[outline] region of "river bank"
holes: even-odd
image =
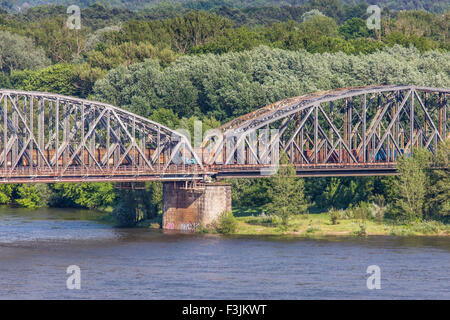
[[[234,208],[233,212],[235,224],[234,230],[230,232],[225,233],[229,235],[240,235],[255,236],[280,235],[306,237],[318,237],[331,236],[335,237],[344,236],[429,236],[450,236],[450,225],[437,221],[428,221],[414,222],[410,224],[402,224],[390,219],[384,219],[380,220],[372,219],[359,219],[343,218],[332,219],[333,212],[311,213],[298,215],[294,215],[289,221],[287,228],[281,227],[279,222],[276,217],[265,215],[257,209],[251,208]],[[135,227],[139,228],[161,229],[161,218],[160,214],[157,218],[140,221]],[[197,229],[197,233],[206,233],[213,234],[222,233],[216,228],[211,227]]]
[[[277,222],[273,217],[261,215],[241,216],[236,216],[237,225],[234,234],[241,235],[287,235],[312,237],[331,236],[368,236],[372,235],[401,236],[450,236],[450,226],[436,221],[425,221],[408,224],[399,224],[394,221],[386,220],[379,221],[370,219],[339,219],[333,223],[331,217],[331,213],[321,213],[298,215],[291,218],[287,229],[281,228]]]

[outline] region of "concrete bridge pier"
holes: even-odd
[[[163,182],[163,229],[193,231],[200,226],[206,227],[212,224],[223,211],[231,211],[231,185],[218,183],[192,184],[188,182]]]

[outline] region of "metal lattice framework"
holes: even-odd
[[[447,96],[450,90],[446,89],[411,86],[370,86],[347,88],[316,93],[280,101],[235,119],[220,128],[224,137],[220,140],[212,134],[203,146],[209,150],[206,162],[221,167],[223,171],[232,170],[237,171],[265,165],[276,165],[279,149],[283,149],[297,169],[298,174],[308,175],[305,171],[318,170],[325,171],[332,167],[349,168],[378,168],[382,167],[395,170],[394,160],[401,154],[410,154],[415,147],[424,147],[435,154],[438,143],[446,138],[449,132],[447,106]]]
[[[354,175],[391,174],[395,172],[395,161],[399,155],[412,153],[415,147],[424,147],[435,154],[439,142],[450,136],[447,102],[448,89],[408,86],[370,86],[339,89],[282,100],[236,119],[215,130],[205,138],[201,150],[194,150],[185,136],[160,124],[108,104],[46,93],[11,90],[0,90],[0,183],[21,182],[186,180],[201,179],[207,176],[261,176],[261,168],[269,168],[278,165],[279,150],[284,150],[300,175]]]
[[[178,178],[185,176],[192,178],[203,166],[186,137],[160,124],[108,104],[46,93],[9,90],[0,90],[0,174],[3,182],[29,182],[33,180],[46,182],[59,181],[92,181],[119,180],[123,178],[129,180],[138,177],[142,180],[149,179],[170,179],[174,173]],[[190,159],[190,166],[185,166],[186,159]]]

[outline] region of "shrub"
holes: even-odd
[[[122,204],[119,204],[114,208],[113,213],[116,219],[116,223],[118,227],[132,227],[136,225],[137,221],[136,212],[134,208],[133,209],[126,206]]]
[[[423,234],[435,234],[439,232],[440,226],[439,222],[435,221],[422,221],[424,222],[417,223],[412,225],[412,230]]]
[[[217,231],[218,232],[222,234],[231,234],[235,232],[237,228],[237,221],[232,212],[228,211],[225,211],[221,213],[216,222],[216,227],[215,227]]]
[[[314,227],[310,225],[306,230],[306,233],[309,234],[315,233],[316,231],[320,231],[320,228],[316,227]]]
[[[340,215],[338,211],[333,208],[331,208],[329,212],[330,216],[330,218],[332,225],[334,225],[339,224],[338,220],[340,217]]]
[[[365,224],[360,224],[359,228],[360,226],[359,230],[355,231],[355,234],[359,236],[364,236],[368,233],[366,233],[366,228]]]

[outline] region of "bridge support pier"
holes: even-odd
[[[223,211],[231,211],[231,185],[224,184],[210,183],[195,186],[189,185],[184,182],[163,182],[163,229],[167,229],[193,231],[200,226],[206,227],[212,224]]]

